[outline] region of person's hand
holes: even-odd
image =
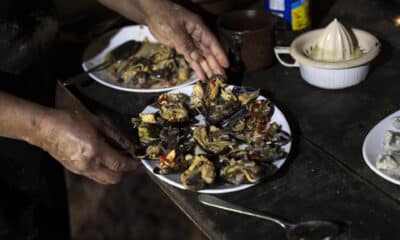
[[[229,64],[225,54],[216,38],[204,24],[199,17],[184,8],[169,1],[151,1],[146,1],[146,8],[145,21],[152,33],[160,42],[176,49],[178,53],[182,54],[194,70],[200,79],[204,80],[206,77],[210,77],[215,74],[224,74],[224,70]]]
[[[85,176],[98,182],[104,184],[114,184],[119,182],[124,172],[133,170],[137,168],[139,164],[137,160],[121,153],[116,148],[117,144],[121,150],[128,147],[128,142],[121,136],[120,136],[108,125],[96,118],[89,121],[78,112],[68,112],[59,110],[55,110],[43,121],[37,144],[39,146],[48,152],[66,168],[74,173]]]

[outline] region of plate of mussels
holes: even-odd
[[[220,76],[215,76],[206,82],[198,82],[192,85],[161,94],[156,102],[148,106],[136,117],[132,118],[132,125],[137,129],[140,145],[137,149],[136,155],[141,159],[145,167],[163,181],[175,187],[205,193],[224,193],[238,191],[251,187],[276,173],[284,164],[291,149],[291,131],[288,123],[282,112],[269,100],[261,95],[259,90],[225,84],[227,80]]]
[[[132,25],[108,32],[90,44],[83,54],[83,59],[82,66],[85,71],[100,64],[107,63],[101,68],[95,71],[89,73],[89,76],[101,84],[114,89],[131,92],[141,92],[145,93],[169,91],[198,81],[197,77],[184,57],[176,52],[173,48],[168,47],[158,42],[149,30],[147,26],[141,25]]]

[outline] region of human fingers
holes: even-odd
[[[122,173],[118,172],[115,172],[103,166],[99,165],[94,169],[86,173],[85,175],[89,178],[99,183],[107,185],[110,184],[115,184],[121,181],[122,177]]]
[[[179,27],[177,27],[175,31],[174,37],[172,39],[172,44],[175,48],[177,52],[184,56],[184,57],[189,63],[197,75],[201,80],[205,80],[206,78],[206,74],[204,70],[199,62],[201,58],[200,54],[194,43],[192,38],[191,37],[183,28]]]
[[[131,148],[131,144],[127,138],[120,134],[118,130],[109,124],[105,122],[102,122],[101,126],[100,124],[99,127],[101,132],[104,136],[106,138],[106,142],[110,144],[110,145],[114,147],[123,149],[125,150]]]
[[[229,62],[225,53],[218,40],[212,32],[203,24],[199,24],[197,34],[193,36],[198,41],[201,43],[201,47],[200,47],[204,53],[208,56],[212,55],[216,60],[216,61],[220,67],[221,66],[225,68],[229,67]]]
[[[201,80],[206,80],[206,74],[203,69],[199,62],[191,60],[192,61],[188,61],[191,67],[199,78]]]
[[[218,64],[225,68],[229,67],[229,62],[225,53],[218,40],[212,35],[207,35],[209,36],[205,36],[206,42],[208,38],[209,45],[209,49],[210,49],[212,54],[215,58],[217,60]]]
[[[208,78],[212,77],[213,75],[213,71],[210,67],[206,59],[202,59],[200,62],[200,67],[201,65],[202,69],[206,74]]]
[[[225,71],[217,61],[213,54],[211,54],[210,50],[204,46],[203,45],[199,45],[201,46],[199,47],[202,54],[207,62],[207,64],[210,68],[213,73],[213,74],[224,75],[225,75]]]
[[[122,172],[131,171],[136,169],[139,167],[139,163],[137,159],[134,159],[120,153],[108,146],[105,146],[102,151],[99,157],[99,160],[101,164],[110,170],[116,172]]]

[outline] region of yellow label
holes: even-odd
[[[292,31],[301,30],[309,26],[311,22],[310,20],[309,13],[309,0],[305,0],[304,3],[295,8],[293,8],[291,12],[292,22]]]

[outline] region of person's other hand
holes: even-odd
[[[137,168],[139,164],[137,160],[122,153],[115,147],[119,145],[120,150],[127,148],[129,143],[123,137],[118,135],[111,127],[100,120],[96,118],[90,121],[78,112],[70,112],[55,110],[43,122],[41,129],[39,145],[62,164],[66,168],[72,172],[89,178],[103,184],[114,184],[119,182],[124,172],[133,170]]]
[[[224,74],[224,68],[228,67],[229,63],[225,54],[216,38],[204,24],[199,17],[184,8],[169,1],[148,1],[146,11],[145,21],[152,33],[160,42],[176,49],[178,53],[182,54],[194,70],[200,79],[204,80],[206,77],[210,77],[215,74]]]

